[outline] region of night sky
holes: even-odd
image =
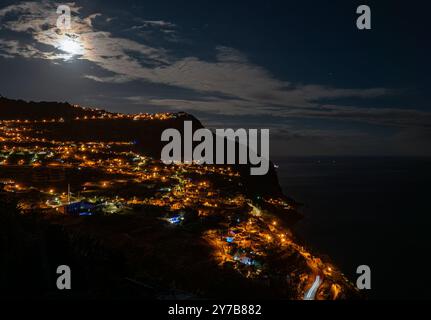
[[[66,2],[42,1],[32,2],[0,1],[0,94],[9,98],[62,101],[123,112],[148,112],[187,111],[199,118],[207,127],[244,128],[271,128],[271,154],[278,156],[301,155],[431,155],[430,68],[429,12],[425,1],[178,1],[91,1],[68,3],[72,9],[72,29],[67,34],[56,32],[57,6]],[[372,14],[372,30],[357,30],[356,25],[356,7],[361,4],[369,4]]]

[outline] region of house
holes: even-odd
[[[65,206],[63,211],[67,214],[75,216],[88,216],[93,215],[92,209],[93,210],[95,206],[95,205],[92,204],[84,201],[79,201],[81,202],[75,202]]]

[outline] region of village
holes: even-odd
[[[47,121],[16,121],[0,122],[0,195],[8,200],[15,200],[22,215],[34,213],[48,217],[66,217],[70,219],[89,219],[93,216],[132,215],[152,215],[168,228],[177,228],[201,234],[212,251],[211,255],[220,268],[233,268],[246,279],[283,287],[296,287],[297,298],[301,298],[317,276],[325,278],[317,296],[323,299],[335,299],[340,295],[341,287],[336,281],[348,281],[331,264],[316,257],[296,242],[286,220],[295,213],[294,204],[284,197],[259,196],[251,198],[245,193],[240,175],[233,166],[189,163],[174,163],[167,165],[136,150],[134,141],[76,141],[47,139],[43,130],[33,126]],[[111,117],[94,117],[75,118],[72,122],[93,121],[116,121]],[[148,115],[128,115],[128,119],[134,121],[147,121]],[[282,261],[293,259],[304,268],[298,269]],[[176,116],[168,114],[150,116],[161,121]],[[65,120],[52,120],[59,123]]]

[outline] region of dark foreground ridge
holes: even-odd
[[[160,299],[215,298],[229,297],[299,299],[341,299],[358,297],[358,293],[344,276],[331,262],[316,255],[299,243],[292,232],[292,227],[301,217],[293,200],[282,194],[273,165],[266,176],[249,176],[249,165],[211,165],[185,164],[165,165],[159,161],[162,144],[159,138],[164,129],[174,128],[182,132],[184,121],[192,121],[194,129],[202,128],[202,124],[188,113],[122,114],[64,103],[46,102],[28,102],[0,97],[0,206],[1,256],[5,258],[0,266],[2,292],[12,296],[60,297],[135,297]],[[73,275],[73,291],[56,290],[56,267],[62,264],[70,265]]]

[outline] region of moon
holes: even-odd
[[[65,59],[69,59],[76,55],[81,55],[85,52],[84,51],[83,45],[79,39],[80,38],[73,38],[66,36],[65,36],[59,41],[58,48],[59,49],[67,54]]]

